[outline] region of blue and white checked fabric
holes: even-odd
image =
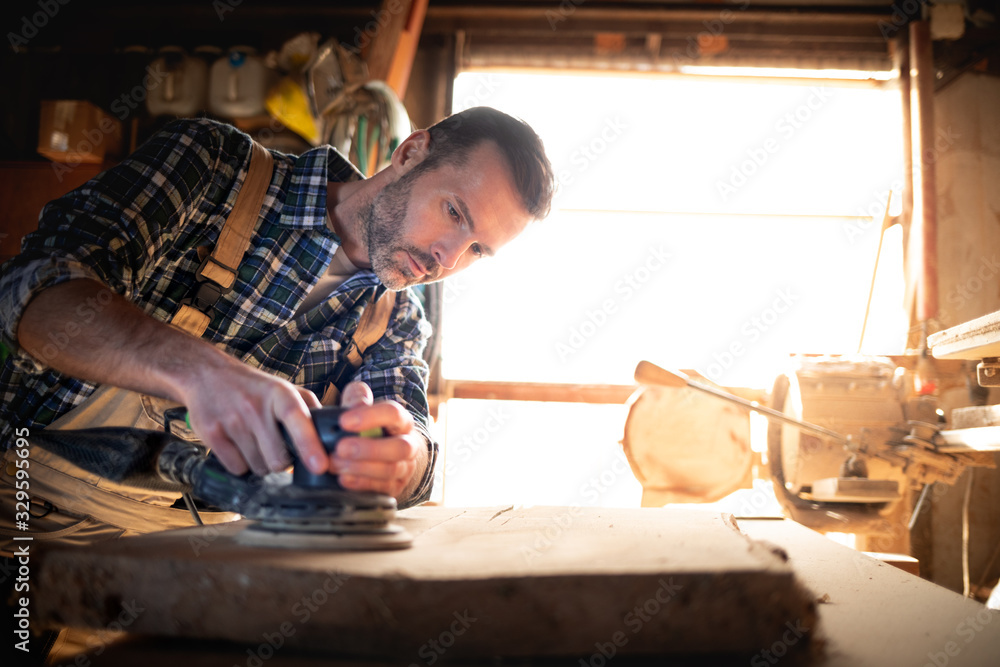
[[[204,119],[173,121],[122,162],[42,209],[38,230],[24,238],[21,254],[0,266],[0,338],[6,353],[0,368],[0,441],[6,449],[13,445],[15,427],[43,428],[89,396],[96,386],[56,372],[18,347],[16,333],[24,308],[39,291],[74,278],[98,280],[160,321],[169,321],[181,302],[195,289],[199,246],[213,247],[248,170],[251,138],[227,125]],[[398,295],[386,335],[365,353],[362,366],[351,377],[341,359],[366,303],[386,289],[371,271],[360,271],[341,285],[326,302],[294,318],[297,307],[327,267],[341,240],[325,225],[327,182],[362,179],[360,173],[331,147],[320,147],[298,156],[274,153],[274,170],[258,225],[232,291],[220,298],[203,338],[248,364],[322,394],[330,381],[342,388],[351,379],[368,382],[376,398],[393,398],[410,411],[428,442],[431,465],[410,503],[422,502],[429,496],[437,448],[430,437],[426,393],[427,367],[421,355],[431,330],[419,301],[409,289]],[[81,343],[80,329],[100,316],[100,300],[75,308],[74,328],[52,334],[43,352]]]

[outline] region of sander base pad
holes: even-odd
[[[355,529],[340,530],[332,529],[324,531],[311,530],[297,531],[291,526],[280,529],[263,525],[257,522],[249,522],[248,526],[236,536],[236,543],[246,546],[291,549],[310,549],[328,551],[383,550],[403,549],[411,547],[414,539],[404,528],[395,524],[389,524],[374,530],[361,530]]]

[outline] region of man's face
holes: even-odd
[[[464,165],[444,164],[415,176],[408,171],[382,189],[363,213],[363,233],[373,271],[388,288],[398,290],[414,284],[436,281],[462,270],[481,257],[489,256],[522,232],[531,218],[522,205],[498,150],[491,142],[484,142],[469,151]]]

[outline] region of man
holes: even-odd
[[[553,190],[552,172],[539,138],[527,125],[495,110],[477,107],[410,135],[394,152],[390,166],[366,180],[329,146],[297,156],[277,154],[263,209],[231,291],[220,296],[200,340],[166,323],[196,287],[200,249],[212,246],[246,176],[251,154],[249,138],[231,127],[205,120],[172,122],[125,161],[45,208],[38,231],[26,237],[21,254],[0,268],[0,332],[7,355],[0,370],[0,439],[10,450],[17,429],[36,430],[83,410],[96,387],[109,385],[173,400],[188,407],[192,428],[231,473],[280,471],[290,463],[278,427],[287,429],[301,458],[314,473],[335,472],[345,488],[393,494],[403,508],[429,497],[435,449],[427,431],[426,366],[420,357],[428,329],[418,302],[409,291],[398,295],[385,336],[368,350],[356,372],[341,363],[361,311],[379,293],[444,278],[497,251],[548,210]],[[332,384],[342,392],[342,427],[353,432],[381,426],[385,438],[344,438],[331,456],[323,451],[308,414]]]

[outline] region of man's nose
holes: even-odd
[[[468,246],[464,239],[453,236],[440,239],[432,245],[431,252],[434,258],[443,269],[448,270],[454,269],[460,259],[464,253]]]

